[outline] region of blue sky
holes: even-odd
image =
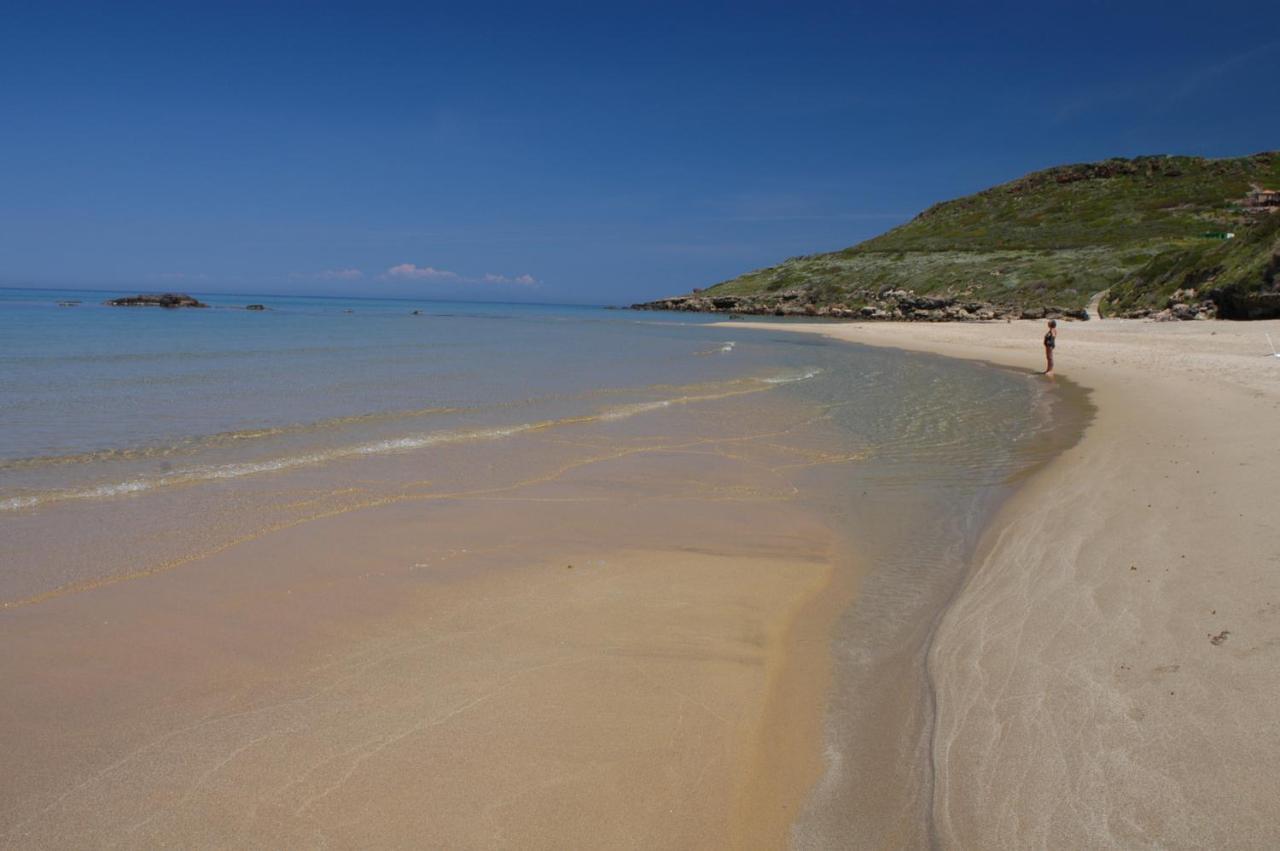
[[[1280,148],[1280,2],[1227,3],[797,4],[180,3],[5,3],[0,32],[0,285],[364,295],[619,303],[687,291],[796,255],[844,247],[899,224],[926,206],[1050,165],[1150,152],[1229,156]]]

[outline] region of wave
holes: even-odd
[[[182,438],[170,443],[152,443],[127,447],[114,447],[80,452],[0,460],[0,473],[90,463],[157,460],[194,455],[206,450],[245,445],[273,438],[338,431],[350,427],[393,423],[397,421],[465,413],[478,413],[532,406],[539,403],[603,398],[626,394],[667,392],[686,395],[704,389],[707,385],[654,384],[641,387],[599,388],[577,393],[555,394],[473,405],[447,405],[346,415],[299,423],[240,429]],[[790,378],[760,378],[766,383],[786,383]],[[756,379],[739,379],[748,382]]]
[[[637,414],[669,407],[681,400],[660,400],[656,401],[620,406],[596,415],[600,421],[614,421],[628,418]]]
[[[736,341],[727,341],[713,348],[700,351],[695,354],[701,356],[707,356],[717,354],[726,354],[732,352],[736,345]]]
[[[768,384],[784,384],[808,380],[813,378],[821,374],[823,370],[819,368],[809,368],[800,373],[761,379],[760,380]]]
[[[715,392],[606,407],[593,414],[527,422],[507,426],[426,432],[260,461],[196,466],[155,475],[144,475],[117,482],[89,487],[60,489],[0,499],[0,511],[15,511],[63,501],[99,499],[138,493],[170,486],[231,479],[317,465],[355,457],[417,450],[445,444],[501,439],[519,434],[569,425],[593,422],[612,422],[668,407],[728,398],[734,396],[765,391],[776,385],[806,380],[819,374],[820,370],[812,369],[802,373],[784,376],[746,379],[728,382]],[[84,460],[116,460],[124,458],[151,458],[144,452],[117,451],[76,456],[59,456],[58,463],[71,463],[73,458]],[[219,436],[231,441],[241,435],[275,434],[314,428],[313,424],[280,429],[227,433]],[[365,417],[341,418],[343,422],[396,415],[366,415]],[[435,413],[446,409],[423,409],[422,412]]]
[[[275,437],[336,430],[353,425],[362,425],[406,419],[458,413],[468,409],[457,407],[428,407],[397,411],[367,413],[328,418],[312,422],[266,427],[235,430],[186,438],[170,444],[105,449],[79,453],[29,457],[0,462],[0,472],[36,468],[98,462],[150,460],[193,454],[201,451]]]
[[[141,476],[130,480],[88,488],[61,490],[0,500],[0,511],[33,507],[53,502],[101,498],[135,493],[173,485],[229,479],[320,464],[356,456],[380,454],[424,448],[435,445],[473,440],[495,439],[547,427],[555,423],[549,422],[520,424],[516,426],[468,431],[447,431],[410,436],[261,461],[192,467],[157,476]]]

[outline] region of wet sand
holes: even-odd
[[[968,582],[937,625],[927,664],[937,703],[931,742],[933,836],[914,839],[952,848],[1090,847],[1273,848],[1280,844],[1280,709],[1280,516],[1274,502],[1280,476],[1280,359],[1271,356],[1264,332],[1280,340],[1280,323],[1170,323],[1106,320],[1060,325],[1057,373],[1088,388],[1099,412],[1079,444],[1052,461],[1004,505],[984,535]],[[978,324],[759,324],[852,341],[1034,369],[1043,367],[1040,322]]]
[[[742,442],[619,454],[474,498],[398,501],[285,528],[169,570],[9,608],[0,619],[0,672],[6,769],[0,777],[0,835],[9,847],[229,845],[264,847],[777,847],[819,768],[817,752],[829,625],[850,590],[831,578],[846,556],[828,528],[788,502],[792,489],[767,467],[782,450]]]

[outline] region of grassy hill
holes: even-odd
[[[799,257],[726,281],[686,298],[648,304],[668,308],[849,315],[897,314],[912,318],[971,318],[975,316],[1079,312],[1097,291],[1110,290],[1104,312],[1136,314],[1167,308],[1171,298],[1213,301],[1204,307],[1229,316],[1280,310],[1270,293],[1280,291],[1280,215],[1244,205],[1251,186],[1280,190],[1280,151],[1230,159],[1153,156],[1050,168],[966,197],[933,205],[908,223],[858,245],[836,252]],[[1235,233],[1234,240],[1209,235]]]

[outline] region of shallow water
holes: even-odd
[[[1019,463],[1014,448],[1040,425],[1028,388],[987,371],[756,332],[735,334],[688,317],[579,308],[333,299],[207,296],[209,311],[103,307],[104,294],[9,290],[0,298],[0,522],[9,526],[10,566],[0,584],[6,602],[188,555],[171,542],[152,551],[144,542],[149,529],[171,530],[197,515],[202,537],[242,538],[282,505],[332,499],[356,477],[383,482],[362,487],[362,499],[387,495],[387,480],[405,480],[405,472],[456,488],[478,484],[491,462],[469,469],[476,443],[497,458],[518,435],[580,431],[587,425],[645,419],[639,433],[661,434],[661,417],[692,408],[705,409],[690,430],[745,429],[769,407],[803,416],[812,407],[829,427],[805,440],[826,441],[820,452],[865,459],[858,471],[880,490],[916,485],[981,487],[1001,480]],[[47,546],[48,512],[57,510],[71,527],[83,527],[87,513],[110,519],[111,540],[94,544],[60,533],[60,546]],[[529,473],[540,464],[528,457],[510,460],[509,472]],[[64,544],[94,552],[94,565],[64,553]],[[271,309],[259,314],[232,307],[262,301]],[[58,307],[59,300],[80,300],[78,307]]]
[[[826,724],[826,769],[792,837],[800,844],[821,845],[835,837],[895,835],[877,822],[894,806],[922,821],[919,738],[928,714],[927,693],[884,695],[914,678],[933,618],[963,577],[966,560],[988,511],[1017,477],[1056,451],[1051,420],[1061,398],[1027,375],[924,356],[859,347],[781,332],[712,327],[697,317],[564,307],[222,296],[209,311],[100,307],[104,294],[0,290],[0,537],[5,541],[0,603],[21,610],[50,599],[175,568],[244,541],[315,519],[396,502],[504,498],[577,471],[579,489],[616,504],[617,529],[598,529],[595,542],[617,541],[630,506],[660,496],[683,501],[690,516],[712,503],[779,504],[813,518],[846,543],[847,572],[859,593],[835,626],[834,682]],[[867,741],[866,720],[901,710],[903,699],[919,714],[900,741]],[[723,481],[700,472],[700,458],[733,461],[735,476]],[[868,793],[864,780],[878,774],[899,795],[891,800]],[[497,507],[489,543],[502,538],[504,508]],[[271,306],[264,314],[232,308],[255,301]],[[731,552],[731,534],[705,546]],[[684,475],[672,474],[672,458],[685,458]]]

